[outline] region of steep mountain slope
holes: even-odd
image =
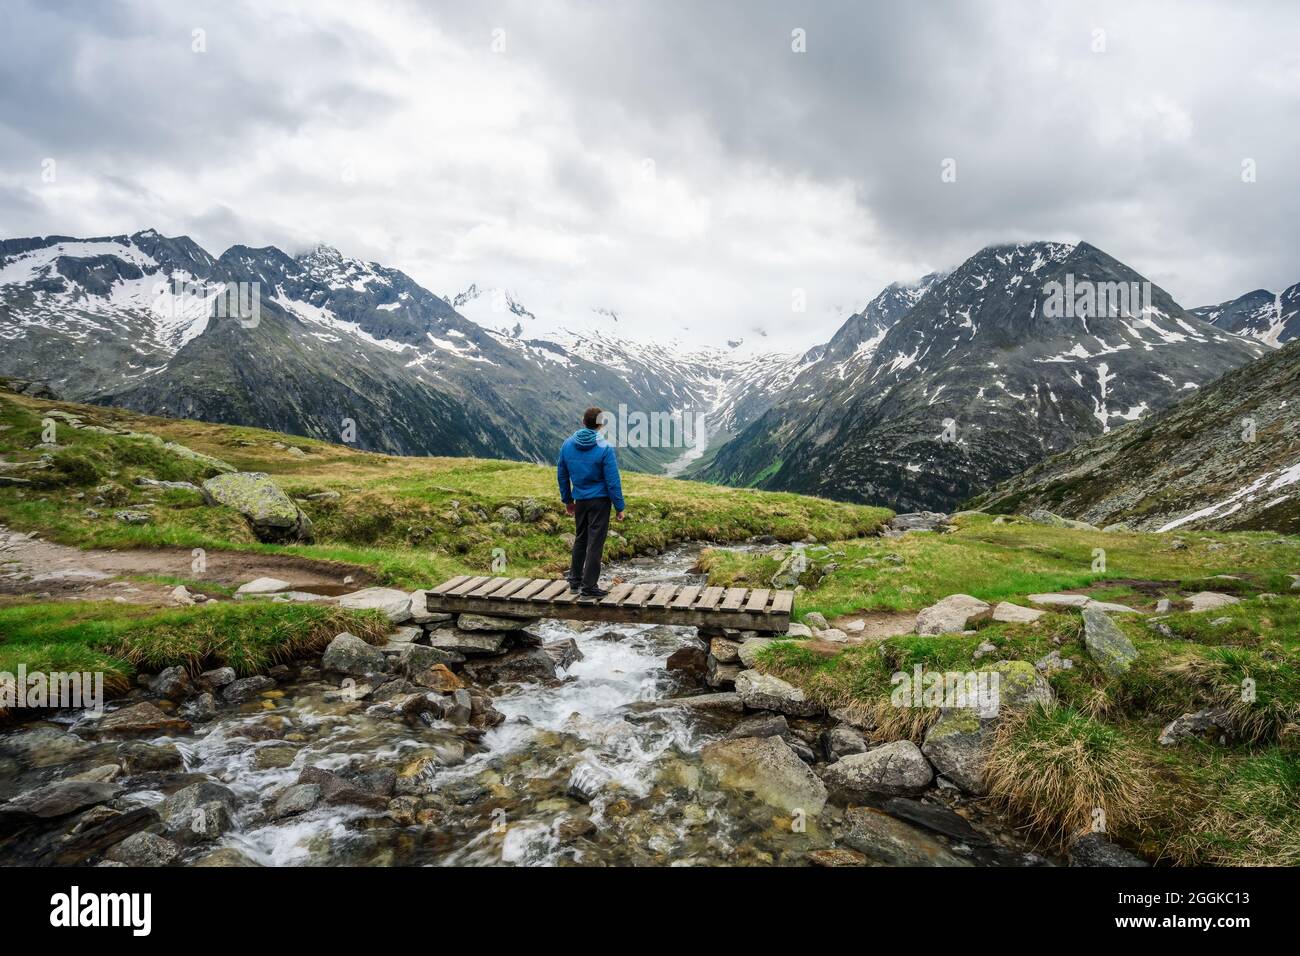
[[[1030,243],[986,248],[929,288],[860,360],[848,362],[843,374],[848,386],[820,392],[796,382],[778,404],[719,452],[706,473],[711,480],[820,494],[844,500],[877,502],[901,510],[948,507],[1079,441],[1160,408],[1265,352],[1266,347],[1223,332],[1197,319],[1131,269],[1089,244]],[[1148,294],[1115,309],[1091,307],[1080,291],[1117,288]]]
[[[1139,530],[1170,531],[1178,528],[1259,529],[1300,533],[1300,425],[1295,414],[1300,405],[1300,342],[1294,342],[1244,368],[1237,369],[1164,412],[1079,445],[1034,466],[974,500],[973,505],[1000,512],[1022,511],[1040,507],[1099,525],[1121,521]]]
[[[1237,298],[1214,306],[1206,306],[1191,310],[1194,315],[1220,328],[1277,347],[1300,336],[1300,282],[1277,295],[1262,289],[1253,291]]]
[[[733,390],[736,403],[762,384],[746,365],[721,352],[688,354],[577,335],[531,338],[477,324],[399,271],[344,256],[326,245],[294,258],[275,248],[233,247],[216,260],[187,238],[166,239],[152,231],[83,241],[61,237],[9,241],[0,246],[0,335],[6,342],[0,373],[50,382],[67,397],[222,423],[258,425],[329,440],[348,438],[362,448],[404,454],[448,454],[550,460],[557,440],[572,430],[584,406],[595,403],[614,410],[621,404],[646,414],[712,410]],[[689,453],[689,448],[633,446],[620,452],[625,466],[658,472]],[[211,299],[224,289],[258,289],[256,320],[223,317]],[[511,299],[511,315],[529,314]]]

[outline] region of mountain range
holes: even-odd
[[[546,461],[589,403],[636,412],[703,416],[705,439],[690,447],[626,446],[619,453],[626,468],[887,505],[897,510],[948,509],[1055,454],[1184,400],[1225,373],[1253,361],[1300,332],[1300,283],[1277,295],[1261,291],[1190,312],[1125,264],[1088,244],[1038,242],[986,247],[952,271],[889,286],[845,322],[830,340],[801,354],[769,353],[744,342],[718,348],[632,342],[619,334],[617,313],[602,309],[593,328],[536,330],[536,318],[515,295],[473,286],[452,296],[435,295],[398,270],[348,257],[325,244],[294,257],[274,247],[234,246],[216,258],[187,238],[147,232],[89,239],[58,236],[0,241],[0,375],[47,382],[64,397],[168,416],[265,427],[395,454],[474,456]],[[213,296],[254,285],[259,291],[255,322],[213,310]],[[1135,300],[1108,311],[1053,291],[1094,287],[1134,290]]]

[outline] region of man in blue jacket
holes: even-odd
[[[608,530],[611,506],[620,522],[625,519],[625,506],[615,451],[596,429],[600,425],[601,408],[587,408],[583,416],[583,426],[563,443],[557,462],[557,478],[561,497],[569,514],[576,518],[576,530],[568,579],[570,590],[580,590],[582,597],[599,598],[609,593],[598,585],[603,549]]]

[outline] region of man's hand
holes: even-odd
[[[575,515],[576,511],[576,503],[572,502],[568,502],[565,506],[566,513],[571,516]]]
[[[625,520],[625,511],[618,511],[615,518],[619,521]]]

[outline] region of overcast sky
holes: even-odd
[[[237,0],[67,3],[6,0],[0,46],[0,236],[121,234],[148,227],[192,237],[216,255],[235,242],[298,251],[319,241],[403,270],[437,293],[503,286],[546,321],[585,325],[600,307],[618,312],[620,332],[712,342],[741,337],[791,349],[827,339],[839,321],[890,282],[953,266],[991,241],[1087,239],[1162,285],[1189,308],[1300,279],[1300,3],[769,2],[648,0],[492,3]],[[947,159],[955,160],[956,182],[942,181]],[[1257,181],[1242,182],[1247,160]]]

